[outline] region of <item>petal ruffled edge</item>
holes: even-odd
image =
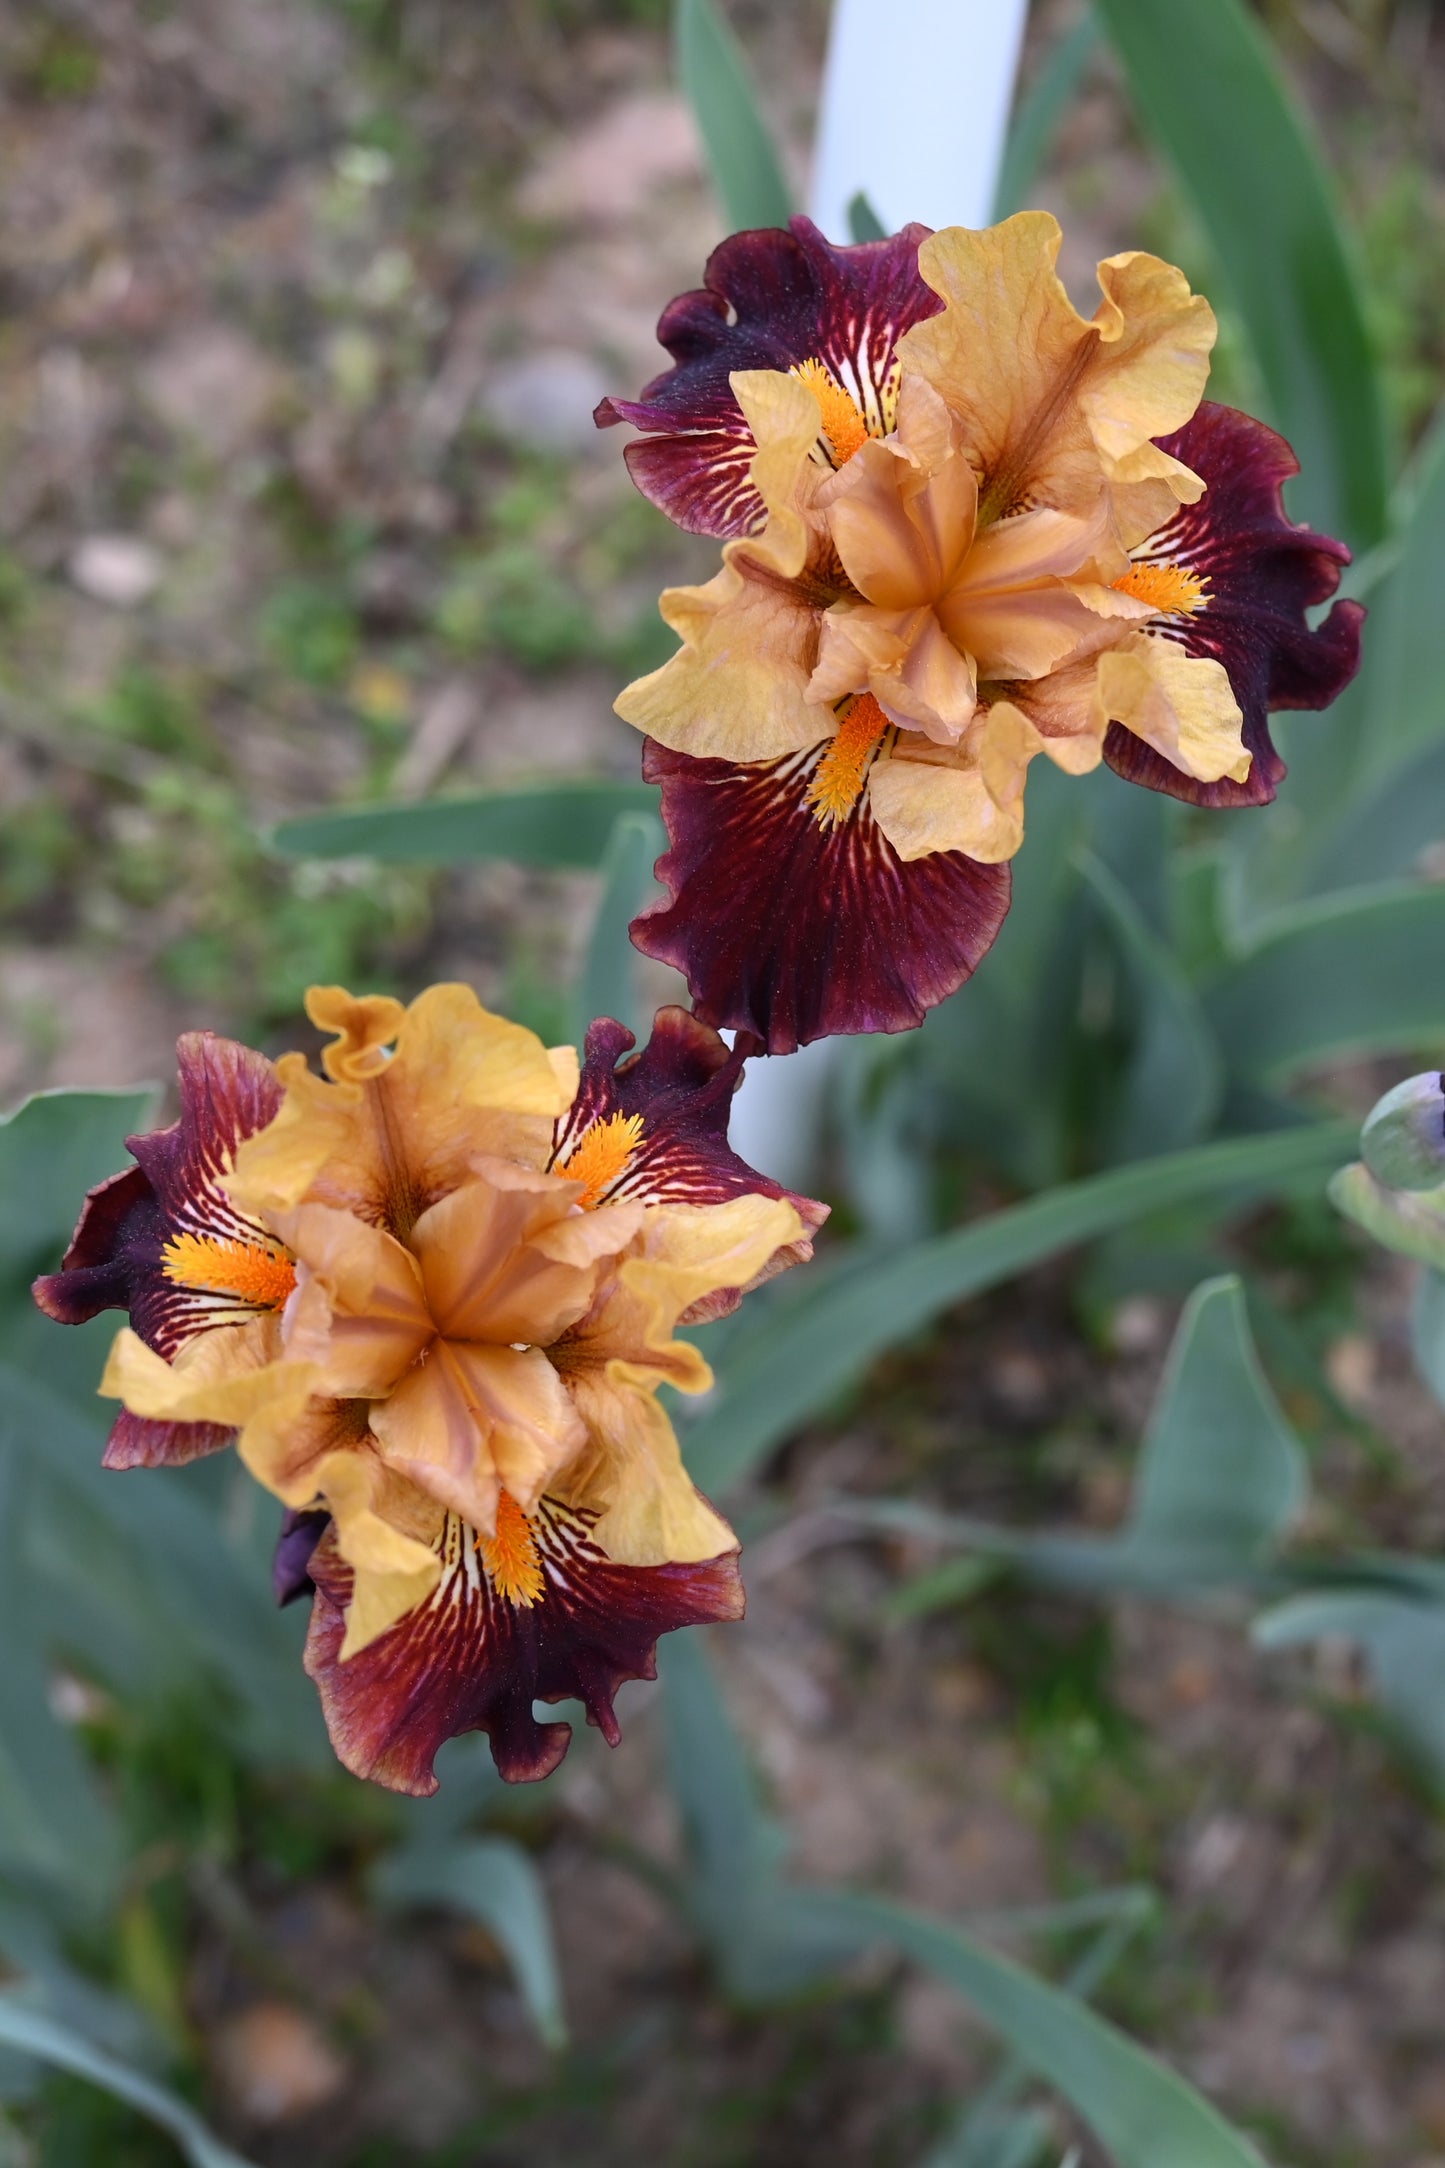
[[[708,258],[703,287],[677,297],[662,314],[656,335],[674,361],[632,401],[604,398],[594,413],[599,428],[626,421],[645,433],[626,447],[628,470],[641,493],[687,531],[725,537],[752,532],[763,510],[749,474],[756,445],[728,382],[734,371],[788,369],[819,358],[869,415],[880,418],[898,341],[912,325],[935,313],[943,304],[917,271],[918,248],[931,229],[913,223],[887,239],[841,246],[830,243],[810,220],[797,216],[786,229],[757,229],[731,235]]]
[[[1222,663],[1243,715],[1243,742],[1254,757],[1245,781],[1197,781],[1120,725],[1111,726],[1103,747],[1106,762],[1126,779],[1207,808],[1235,808],[1270,803],[1286,771],[1267,728],[1270,709],[1324,709],[1343,691],[1358,670],[1365,606],[1352,600],[1338,600],[1320,625],[1311,627],[1305,611],[1333,597],[1351,554],[1343,543],[1291,522],[1283,504],[1283,484],[1299,470],[1293,450],[1281,435],[1237,409],[1206,400],[1185,427],[1159,442],[1190,467],[1208,484],[1199,502],[1184,506],[1137,554],[1143,558],[1180,564],[1208,583],[1208,602],[1193,615],[1166,622],[1160,636],[1176,640],[1189,653]]]
[[[677,1004],[658,1009],[646,1047],[634,1052],[634,1034],[610,1017],[596,1020],[587,1031],[579,1094],[556,1136],[554,1165],[564,1162],[601,1123],[640,1124],[640,1133],[610,1185],[600,1190],[595,1202],[628,1197],[649,1205],[709,1205],[747,1194],[783,1199],[794,1207],[803,1223],[804,1237],[777,1252],[765,1277],[812,1257],[812,1237],[829,1215],[828,1205],[792,1192],[745,1164],[727,1142],[731,1103],[742,1078],[749,1040],[730,1050],[713,1028]]]
[[[752,1033],[769,1053],[787,1053],[819,1037],[867,1031],[910,1030],[969,977],[995,940],[1010,903],[1008,866],[980,864],[957,852],[939,852],[904,863],[886,840],[863,794],[853,812],[831,829],[821,825],[805,794],[822,749],[777,762],[744,766],[675,753],[650,741],[644,751],[643,776],[662,785],[662,814],[671,845],[655,869],[669,896],[631,922],[631,938],[641,952],[673,966],[685,975],[698,1014],[707,1024]]]
[[[270,1060],[240,1043],[206,1033],[185,1033],[177,1043],[181,1112],[178,1121],[164,1129],[125,1140],[137,1163],[89,1191],[59,1272],[38,1277],[31,1292],[39,1308],[61,1323],[81,1323],[107,1309],[123,1309],[144,1341],[169,1360],[186,1341],[222,1322],[231,1323],[251,1307],[227,1297],[190,1288],[167,1275],[162,1257],[168,1240],[182,1231],[224,1244],[264,1241],[261,1230],[238,1214],[221,1185],[243,1141],[269,1124],[280,1104],[280,1087]]]
[[[488,1733],[496,1765],[506,1782],[539,1781],[555,1769],[571,1742],[568,1724],[536,1722],[532,1702],[579,1698],[610,1745],[621,1737],[613,1700],[624,1681],[656,1677],[655,1644],[664,1631],[740,1617],[744,1600],[735,1551],[696,1564],[631,1568],[615,1566],[589,1536],[593,1516],[545,1498],[530,1525],[543,1580],[541,1597],[527,1604],[498,1595],[483,1567],[473,1532],[451,1515],[441,1538],[443,1572],[432,1595],[365,1648],[343,1661],[340,1653],[354,1580],[328,1529],[306,1562],[316,1591],[304,1665],[316,1684],[337,1758],[354,1774],[402,1792],[425,1797],[438,1789],[433,1759],[445,1740],[474,1729]]]

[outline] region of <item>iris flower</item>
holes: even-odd
[[[410,1005],[315,988],[307,1013],[333,1037],[320,1078],[294,1053],[278,1063],[208,1034],[180,1041],[181,1120],[130,1144],[137,1164],[91,1193],[62,1270],[35,1283],[40,1307],[65,1323],[126,1309],[101,1389],[124,1403],[105,1454],[109,1466],[183,1462],[228,1443],[288,1509],[276,1566],[280,1594],[315,1591],[306,1659],[345,1766],[401,1791],[431,1792],[436,1749],[459,1731],[482,1728],[507,1779],[545,1777],[567,1749],[568,1726],[535,1722],[532,1701],[578,1697],[612,1744],[619,1734],[612,1699],[624,1679],[653,1676],[660,1632],[742,1613],[735,1536],[689,1481],[657,1387],[707,1390],[708,1365],[674,1328],[733,1308],[746,1288],[806,1256],[826,1209],[754,1174],[727,1147],[728,1110],[743,1058],[683,1009],[664,1008],[641,1055],[624,1027],[603,1019],[588,1032],[584,1063],[483,1009],[465,986],[435,986]]]
[[[1201,401],[1216,329],[1211,310],[1170,264],[1135,252],[1099,264],[1100,306],[1086,322],[1055,276],[1060,229],[1046,213],[1024,213],[988,231],[908,229],[889,240],[834,248],[808,223],[732,237],[709,261],[704,288],[671,304],[658,331],[675,364],[634,402],[603,401],[597,420],[637,425],[626,455],[635,481],[680,525],[723,538],[723,569],[708,583],[662,597],[680,651],[619,698],[618,711],[647,735],[643,772],[659,782],[671,848],[658,867],[670,896],[634,922],[636,944],[686,973],[700,1017],[757,1034],[771,1052],[839,1031],[907,1029],[963,981],[993,942],[1009,904],[1009,862],[1023,842],[1025,774],[1040,753],[1074,775],[1106,762],[1127,778],[1203,806],[1264,804],[1285,772],[1268,736],[1268,709],[1327,705],[1357,667],[1361,607],[1343,601],[1313,630],[1304,611],[1334,593],[1347,550],[1287,521],[1280,486],[1297,466],[1284,440],[1243,413]]]

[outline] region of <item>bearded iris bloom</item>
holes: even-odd
[[[1286,519],[1280,487],[1296,465],[1285,442],[1243,413],[1201,401],[1215,329],[1212,312],[1171,265],[1133,253],[1100,264],[1101,305],[1090,322],[1076,314],[1054,272],[1060,230],[1047,214],[1024,213],[987,232],[907,230],[890,240],[834,249],[809,225],[732,237],[710,260],[705,288],[674,303],[658,329],[676,364],[634,403],[603,401],[598,422],[630,421],[643,432],[627,449],[634,480],[682,525],[723,539],[723,569],[706,586],[669,591],[661,608],[683,644],[663,668],[626,689],[617,709],[647,735],[643,772],[660,783],[671,848],[657,869],[671,894],[633,923],[637,946],[685,971],[702,1018],[757,1034],[771,1052],[837,1031],[906,1029],[970,975],[1009,908],[1008,863],[1023,842],[1025,774],[1040,753],[1075,775],[1106,762],[1128,778],[1202,806],[1263,804],[1284,772],[1268,735],[1269,708],[1325,706],[1354,674],[1362,609],[1343,601],[1313,630],[1304,611],[1332,595],[1348,551]]]
[[[461,1730],[483,1728],[507,1779],[545,1777],[567,1749],[568,1726],[535,1722],[532,1702],[578,1696],[611,1743],[619,1736],[612,1700],[624,1679],[653,1676],[660,1632],[742,1613],[735,1536],[688,1480],[657,1387],[702,1392],[712,1380],[700,1353],[674,1329],[734,1307],[746,1288],[806,1256],[826,1209],[754,1174],[726,1145],[728,1109],[743,1060],[686,1011],[663,1009],[644,1053],[609,1019],[591,1028],[583,1062],[484,1010],[466,987],[437,986],[410,1005],[313,989],[307,1012],[333,1038],[318,1078],[298,1054],[276,1063],[209,1035],[181,1041],[182,1114],[174,1129],[131,1142],[138,1165],[91,1194],[62,1270],[35,1283],[40,1306],[69,1323],[114,1306],[129,1311],[101,1387],[124,1403],[106,1455],[111,1466],[186,1460],[236,1438],[243,1461],[288,1508],[277,1560],[278,1594],[314,1590],[307,1655],[339,1757],[352,1771],[404,1791],[430,1792],[437,1747]]]

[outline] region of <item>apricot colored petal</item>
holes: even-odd
[[[584,1445],[586,1436],[564,1387],[541,1349],[482,1346],[438,1340],[388,1397],[371,1408],[371,1426],[390,1468],[409,1477],[436,1500],[489,1532],[495,1527],[498,1490],[504,1486],[529,1511],[549,1477]]]
[[[617,1561],[638,1566],[706,1557],[719,1548],[719,1520],[685,1475],[672,1427],[653,1396],[661,1381],[689,1394],[707,1390],[712,1374],[694,1345],[672,1337],[678,1323],[719,1291],[745,1288],[765,1272],[779,1251],[803,1232],[796,1212],[783,1199],[743,1195],[710,1207],[673,1206],[652,1214],[634,1253],[622,1260],[604,1283],[592,1313],[552,1352],[588,1433],[587,1444],[553,1486],[573,1503],[601,1510],[597,1538]]]
[[[416,1226],[410,1241],[422,1271],[430,1314],[445,1337],[505,1345],[517,1342],[547,1346],[586,1310],[593,1294],[599,1260],[623,1248],[640,1223],[641,1206],[629,1205],[578,1213],[579,1185],[556,1176],[489,1160],[477,1162],[479,1177],[429,1209]]]
[[[199,1336],[184,1347],[174,1363],[169,1363],[128,1328],[122,1328],[111,1347],[99,1390],[103,1396],[120,1399],[132,1413],[151,1420],[170,1423],[208,1423],[234,1430],[274,1397],[303,1404],[314,1378],[310,1367],[280,1360],[279,1320],[267,1315],[242,1325]]]
[[[965,748],[943,748],[903,737],[872,769],[868,785],[875,819],[904,863],[939,852],[962,851],[981,864],[999,864],[1015,856],[1022,842],[1024,789],[1028,764],[1043,745],[1038,732],[1018,710],[1000,702],[980,716]]]
[[[239,1455],[252,1476],[291,1509],[312,1507],[320,1492],[320,1472],[323,1466],[348,1455],[377,1461],[377,1448],[368,1428],[368,1404],[361,1400],[342,1400],[328,1396],[313,1396],[300,1407],[282,1399],[259,1407],[246,1423],[238,1442]]]
[[[348,1770],[396,1790],[426,1796],[438,1788],[433,1759],[445,1740],[478,1728],[488,1734],[497,1768],[508,1782],[540,1780],[557,1767],[571,1739],[567,1724],[537,1724],[532,1704],[578,1698],[610,1745],[620,1737],[613,1699],[624,1680],[656,1677],[655,1643],[663,1631],[741,1616],[743,1600],[730,1530],[722,1557],[636,1569],[614,1563],[597,1542],[591,1516],[550,1497],[542,1501],[530,1525],[544,1579],[541,1598],[524,1605],[497,1593],[479,1560],[475,1531],[450,1515],[436,1541],[438,1584],[416,1607],[386,1631],[345,1654],[349,1620],[366,1602],[365,1575],[349,1569],[334,1535],[323,1536],[309,1561],[316,1594],[304,1663],[318,1686],[333,1747]]]
[[[1173,268],[1143,254],[1114,258],[1099,268],[1104,297],[1092,325],[1079,318],[1055,272],[1061,231],[1050,214],[1026,211],[982,233],[952,227],[934,235],[920,247],[920,271],[945,301],[941,314],[911,329],[899,346],[903,366],[920,370],[962,423],[970,457],[982,475],[981,501],[990,520],[1026,504],[1090,510],[1107,482],[1123,506],[1198,493],[1198,485],[1179,461],[1149,441],[1185,423],[1202,394],[1215,333],[1213,313]]]
[[[1011,686],[1009,704],[1021,712],[1040,734],[1040,750],[1068,774],[1083,775],[1100,765],[1109,726],[1099,695],[1095,657],[1089,656],[1036,680]]]
[[[1193,414],[1202,398],[1218,326],[1205,298],[1193,295],[1181,270],[1147,253],[1127,252],[1102,261],[1097,270],[1103,297],[1094,319],[1100,337],[1079,388],[1079,403],[1110,480],[1121,485],[1163,480],[1183,503],[1195,501],[1206,485],[1187,465],[1153,441],[1180,428]]]
[[[430,1497],[398,1479],[376,1455],[342,1451],[321,1462],[319,1496],[332,1517],[330,1539],[356,1580],[355,1598],[349,1608],[339,1654],[344,1661],[371,1645],[430,1596],[440,1580],[441,1564],[435,1547],[447,1515]]]
[[[297,1293],[287,1324],[287,1353],[316,1365],[320,1390],[338,1398],[387,1394],[432,1337],[435,1328],[427,1309],[419,1266],[407,1248],[382,1229],[329,1206],[307,1204],[274,1219],[297,1258]]]
[[[880,831],[866,791],[848,818],[832,828],[821,826],[806,796],[819,756],[751,766],[696,760],[648,744],[643,774],[662,785],[662,810],[671,845],[657,869],[670,894],[631,923],[633,945],[684,973],[700,1016],[711,1025],[753,1033],[772,1052],[788,1052],[817,1038],[845,1032],[909,1030],[968,977],[991,945],[1009,906],[1009,873],[948,852],[905,864]]]
[[[819,505],[826,511],[830,535],[851,581],[868,600],[886,609],[909,609],[928,604],[957,576],[974,538],[978,493],[975,473],[955,445],[947,409],[922,379],[905,377],[898,433],[885,441],[869,440],[819,491]]]
[[[972,660],[950,641],[931,608],[903,614],[844,603],[829,611],[823,621],[818,667],[812,680],[815,694],[837,685],[830,698],[865,690],[872,693],[890,721],[945,745],[954,744],[972,719],[976,705],[976,677]]]
[[[928,229],[912,224],[888,239],[848,246],[834,246],[805,218],[794,218],[788,228],[741,232],[724,241],[708,260],[703,288],[680,296],[664,311],[657,334],[674,365],[647,385],[637,402],[606,398],[595,411],[599,427],[626,420],[647,434],[627,446],[626,461],[637,487],[681,526],[693,532],[728,536],[751,532],[762,522],[763,509],[750,477],[755,444],[730,382],[736,371],[790,370],[809,359],[820,359],[882,433],[898,338],[911,324],[939,309],[939,299],[918,275],[917,250]]]
[[[533,1166],[545,1164],[552,1124],[567,1103],[567,1081],[535,1034],[485,1010],[469,987],[443,984],[428,989],[397,1018],[397,1004],[355,1003],[340,989],[313,990],[313,1003],[342,1035],[337,1064],[346,1072],[342,1081],[328,1083],[311,1075],[300,1055],[284,1056],[277,1069],[286,1094],[276,1119],[265,1132],[242,1146],[227,1187],[232,1199],[258,1215],[282,1212],[306,1198],[368,1219],[406,1224],[465,1178],[474,1155],[493,1151]],[[371,1069],[378,1033],[395,1025],[395,1050],[380,1068]]]
[[[821,424],[817,400],[805,385],[788,377],[739,378],[740,390],[764,440],[753,463],[769,503],[769,522],[762,536],[726,546],[724,568],[705,586],[664,592],[661,612],[683,644],[664,666],[625,688],[614,705],[620,717],[675,749],[745,760],[771,758],[816,742],[831,730],[831,716],[817,707],[807,688],[816,654],[818,609],[793,587],[806,562],[810,531],[797,503],[805,472],[815,472],[810,454]]]
[[[629,1376],[626,1366],[618,1362],[599,1372],[588,1371],[574,1379],[573,1395],[588,1432],[588,1444],[554,1482],[558,1497],[597,1513],[597,1538],[620,1563],[648,1568],[672,1561],[691,1563],[712,1557],[732,1539],[727,1524],[694,1487],[684,1467],[674,1427],[652,1391]]]
[[[1239,784],[1248,777],[1252,756],[1242,737],[1242,714],[1223,665],[1208,657],[1191,656],[1173,640],[1136,633],[1122,647],[1102,653],[1097,662],[1099,701],[1108,719],[1132,733],[1187,775],[1208,783],[1226,777]]]

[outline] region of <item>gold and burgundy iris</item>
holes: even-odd
[[[313,1592],[307,1655],[338,1756],[354,1772],[405,1792],[433,1791],[435,1752],[459,1731],[484,1729],[504,1777],[543,1778],[567,1750],[568,1726],[535,1721],[532,1703],[577,1697],[612,1744],[619,1737],[613,1699],[622,1681],[653,1676],[660,1633],[742,1614],[734,1534],[688,1480],[658,1386],[701,1392],[712,1382],[702,1355],[675,1328],[726,1312],[750,1286],[806,1256],[826,1210],[748,1169],[727,1144],[728,1113],[743,1057],[681,1008],[661,1009],[645,1051],[605,1018],[590,1029],[583,1060],[484,1010],[467,987],[439,985],[411,1003],[313,989],[307,1013],[330,1038],[320,1077],[295,1053],[277,1062],[206,1033],[179,1042],[181,1117],[171,1128],[129,1141],[135,1165],[91,1193],[61,1270],[36,1282],[35,1299],[52,1318],[76,1324],[107,1308],[127,1311],[101,1389],[123,1403],[105,1455],[112,1467],[183,1462],[229,1444],[287,1508],[275,1566],[279,1596]]]
[[[1288,521],[1280,490],[1297,465],[1284,440],[1242,412],[1202,401],[1216,323],[1176,268],[1140,252],[1100,263],[1101,304],[1089,321],[1076,313],[1055,273],[1060,229],[1046,213],[1024,213],[986,231],[907,229],[888,240],[834,248],[808,223],[731,237],[710,259],[703,288],[672,303],[658,331],[675,364],[634,402],[603,401],[596,419],[636,425],[626,458],[637,486],[683,527],[722,538],[724,566],[708,584],[665,593],[661,611],[682,645],[666,666],[626,688],[617,709],[647,735],[643,772],[660,783],[670,848],[657,869],[670,894],[633,923],[637,946],[684,971],[703,1019],[752,1033],[774,1053],[834,1032],[907,1029],[968,976],[994,940],[1009,904],[1009,863],[1023,842],[1025,775],[1040,753],[1072,775],[1106,762],[1124,777],[1204,807],[1265,804],[1285,772],[1268,735],[1269,710],[1326,706],[1357,668],[1362,607],[1343,600],[1314,628],[1305,613],[1334,594],[1347,549]]]

